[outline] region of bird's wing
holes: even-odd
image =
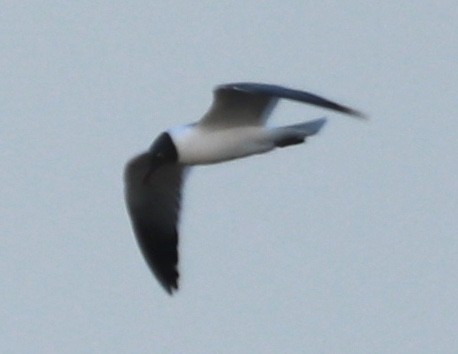
[[[256,92],[246,91],[243,86],[237,84],[219,85],[214,91],[214,97],[213,102],[209,110],[199,123],[203,126],[216,127],[253,126],[263,125],[275,106],[278,100],[271,95],[261,94]]]
[[[275,85],[256,83],[235,83],[218,86],[215,90],[213,103],[209,110],[204,116],[200,122],[201,126],[213,126],[224,127],[258,125],[263,125],[269,116],[279,99],[287,99],[301,102],[333,110],[358,117],[363,118],[363,114],[351,108],[339,104],[314,94],[308,92],[291,89]]]
[[[169,294],[178,289],[178,280],[179,274],[177,269],[178,261],[178,236],[177,227],[179,220],[181,195],[184,173],[187,168],[177,164],[168,164],[159,168],[145,180],[144,179],[149,167],[149,154],[143,154],[129,161],[126,167],[125,176],[125,190],[127,207],[138,243],[149,266],[161,284]]]

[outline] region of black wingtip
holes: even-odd
[[[173,292],[178,290],[178,286],[179,272],[177,268],[178,264],[178,235],[175,229],[172,233],[164,233],[154,224],[144,223],[142,218],[136,217],[136,214],[132,214],[133,224],[138,243],[146,261],[150,269],[166,292],[172,295]]]
[[[155,275],[163,289],[171,296],[179,289],[178,283],[179,275],[178,271],[175,269],[173,269],[173,272],[161,273],[158,271],[157,266],[152,269]]]
[[[361,120],[365,120],[365,121],[369,120],[369,116],[366,114],[360,111],[349,108],[348,108],[346,112],[343,113],[346,113],[353,117]]]
[[[177,283],[173,283],[175,284],[161,284],[162,286],[169,296],[173,296],[178,290],[178,286]]]

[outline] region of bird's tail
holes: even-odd
[[[296,124],[282,127],[274,128],[274,139],[276,147],[283,147],[287,146],[301,143],[305,141],[306,137],[314,135],[319,132],[326,122],[325,118],[315,120],[304,123]]]

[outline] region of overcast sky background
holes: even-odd
[[[380,2],[354,1],[238,1],[159,1],[2,1],[0,11],[0,215],[0,341],[3,353],[456,353],[458,349],[458,157],[458,8],[455,1]],[[321,134],[302,145],[239,161],[195,169],[187,182],[181,226],[181,290],[170,298],[152,276],[140,254],[124,207],[122,175],[125,161],[148,146],[163,129],[199,119],[210,105],[214,85],[237,81],[255,81],[281,84],[314,92],[369,113],[371,120],[366,122],[283,100],[272,116],[272,124],[291,124],[327,115],[329,122]]]

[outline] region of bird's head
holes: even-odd
[[[149,166],[147,171],[144,176],[143,181],[145,183],[149,180],[150,176],[160,167],[164,165],[172,163],[176,163],[178,159],[178,153],[175,145],[169,133],[164,132],[158,136],[151,146],[148,152],[150,159]]]

